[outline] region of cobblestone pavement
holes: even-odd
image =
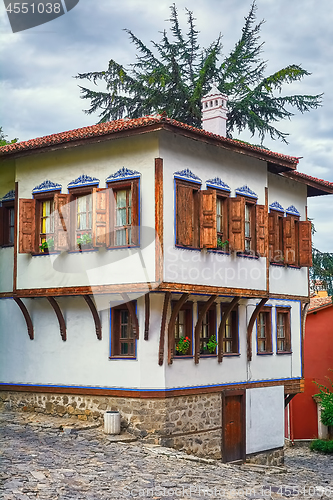
[[[170,449],[146,444],[142,441],[134,441],[130,435],[115,437],[105,435],[100,427],[88,422],[84,423],[67,419],[9,412],[0,414],[1,449],[0,478],[0,498],[6,500],[52,499],[63,500],[98,500],[132,498],[177,499],[200,498],[247,499],[288,498],[333,499],[333,457],[310,452],[307,448],[287,448],[286,453],[286,463],[284,468],[257,466],[248,464],[240,465],[223,464],[219,461],[200,459]]]

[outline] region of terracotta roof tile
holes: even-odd
[[[231,144],[239,147],[245,150],[252,150],[261,153],[266,157],[271,156],[273,161],[276,159],[282,159],[296,166],[298,162],[298,158],[277,153],[240,141],[223,137],[183,123],[159,114],[133,119],[122,119],[72,130],[12,144],[0,147],[0,156],[9,155],[13,153],[18,153],[22,151],[42,148],[58,144],[62,144],[93,137],[103,136],[125,130],[141,128],[156,124],[169,124],[179,128],[192,131],[197,134],[218,139],[225,144]]]
[[[317,178],[298,171],[292,171],[294,172],[290,173],[292,176],[296,176],[310,181],[317,182],[326,186],[333,189],[333,182],[322,180],[324,179]]]
[[[311,312],[312,312],[317,309],[319,309],[326,306],[333,305],[333,297],[329,296],[325,297],[316,297],[310,298],[310,306],[308,311]]]

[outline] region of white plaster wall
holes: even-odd
[[[268,199],[269,205],[277,201],[280,203],[285,210],[292,205],[296,207],[300,214],[300,220],[306,220],[307,189],[306,185],[284,177],[270,173],[268,173]],[[270,293],[274,293],[294,295],[304,296],[308,296],[308,269],[304,268],[298,269],[279,266],[270,266]]]
[[[84,173],[100,180],[99,188],[106,187],[105,179],[123,167],[141,172],[140,184],[141,224],[141,250],[133,249],[104,250],[80,253],[62,253],[56,264],[54,256],[33,256],[26,254],[18,254],[18,289],[112,284],[154,281],[155,275],[155,250],[153,238],[155,225],[154,170],[154,158],[158,157],[158,145],[156,133],[124,139],[115,139],[92,145],[88,145],[25,157],[17,160],[16,180],[19,184],[19,198],[32,198],[32,189],[47,179],[62,185],[62,193],[68,193],[67,184]],[[144,261],[144,269],[139,253]],[[152,241],[148,247],[147,240]]]
[[[164,247],[165,251],[164,264],[164,279],[169,282],[186,283],[205,285],[260,289],[266,289],[266,258],[248,259],[239,257],[227,256],[216,253],[175,248],[175,230],[174,219],[171,215],[174,211],[174,173],[181,170],[188,168],[202,180],[202,189],[206,189],[206,181],[218,176],[231,187],[231,196],[235,196],[235,189],[247,184],[258,196],[258,204],[265,204],[265,186],[267,186],[267,175],[265,162],[184,137],[164,132],[161,133],[160,150],[161,156],[164,160],[164,213],[168,215],[164,219]]]
[[[284,386],[274,386],[276,387],[246,389],[246,453],[249,454],[284,446]]]
[[[12,384],[29,384],[140,389],[138,388],[152,389],[164,387],[164,367],[158,366],[158,351],[161,311],[163,296],[153,296],[151,303],[151,324],[149,341],[144,341],[144,298],[138,298],[138,313],[140,337],[137,343],[137,359],[109,359],[110,351],[110,325],[109,310],[105,310],[100,313],[102,324],[102,340],[97,339],[92,315],[83,298],[77,297],[56,298],[64,314],[67,327],[67,339],[64,343],[60,337],[59,326],[54,311],[45,299],[23,299],[31,315],[35,331],[34,341],[29,339],[24,318],[18,307],[12,299],[0,299],[0,382]]]
[[[1,248],[0,246],[0,292],[7,292],[13,290],[13,276],[14,254],[14,247],[7,247]]]

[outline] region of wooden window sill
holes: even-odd
[[[275,353],[271,352],[257,352],[257,355],[262,356],[268,355],[272,355]]]
[[[258,260],[259,258],[259,256],[258,255],[254,255],[250,253],[242,252],[237,252],[237,257],[245,258],[254,259]]]
[[[239,358],[240,354],[240,353],[223,353],[223,357],[236,357],[238,356]]]
[[[193,359],[193,355],[192,354],[190,355],[174,355],[174,359],[173,357],[174,360],[179,359]]]
[[[137,360],[137,357],[135,356],[120,356],[114,355],[116,356],[109,356],[109,360]]]
[[[175,244],[175,246],[176,248],[190,250],[201,251],[201,249],[197,247],[190,247],[177,244]]]
[[[292,351],[277,351],[276,354],[279,355],[289,355],[293,353]]]

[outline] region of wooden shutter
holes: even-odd
[[[94,188],[92,196],[93,196],[92,215],[92,239],[94,247],[101,247],[109,245],[109,237],[110,231],[109,227],[108,206],[108,196],[109,190],[107,189]]]
[[[269,248],[269,258],[271,262],[274,262],[277,248],[276,241],[276,234],[278,230],[276,212],[270,212],[268,215],[268,226]]]
[[[131,185],[132,197],[132,205],[131,236],[132,244],[139,245],[139,230],[140,232],[139,223],[139,180],[137,179],[132,181]]]
[[[304,267],[312,267],[312,245],[311,238],[312,234],[311,227],[311,221],[298,221],[299,235],[299,266]]]
[[[178,245],[189,246],[193,246],[193,238],[194,232],[193,223],[194,207],[193,188],[190,186],[185,186],[177,183],[176,192],[176,241]]]
[[[259,255],[263,257],[267,256],[266,238],[267,232],[267,222],[266,205],[256,205],[255,208],[256,232],[256,251]]]
[[[35,208],[36,204],[35,199],[20,199],[19,202],[19,253],[34,253],[36,250],[36,233]]]
[[[296,265],[296,233],[295,220],[292,216],[288,216],[283,218],[283,240],[284,260],[285,264],[290,265]]]
[[[4,213],[5,211],[3,207],[0,207],[0,245],[1,247],[4,243]]]
[[[232,251],[244,251],[245,247],[245,198],[241,196],[229,199],[229,212],[230,216],[229,235],[229,249]]]
[[[200,248],[217,248],[217,236],[216,213],[216,190],[205,190],[199,192],[200,200],[200,217]]]
[[[64,194],[56,193],[54,197],[54,203],[55,215],[54,219],[55,239],[55,251],[64,251],[69,250],[70,246],[70,194]]]

